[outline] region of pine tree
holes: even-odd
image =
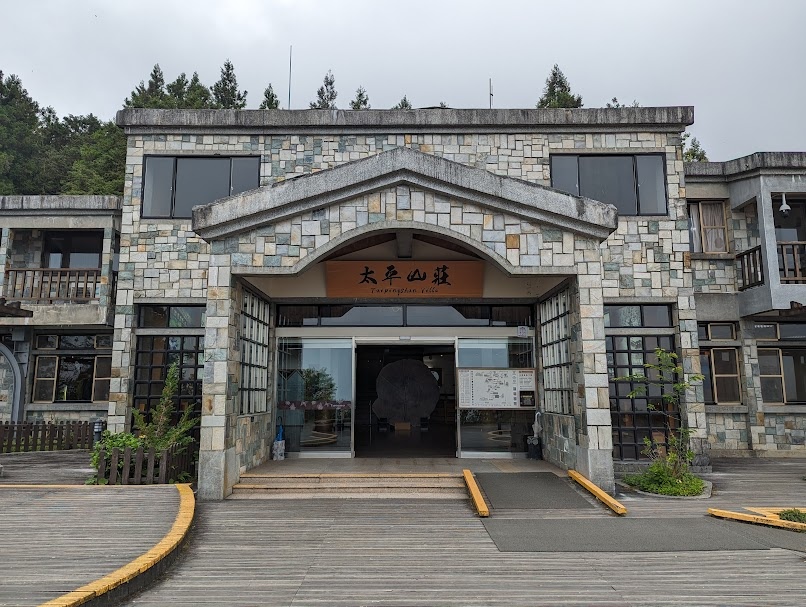
[[[81,146],[78,157],[69,170],[61,191],[68,194],[122,194],[124,185],[126,150],[126,135],[113,121],[109,121],[94,132],[88,142]]]
[[[397,109],[408,110],[412,109],[412,105],[405,94],[404,97],[394,106],[390,109]]]
[[[246,101],[247,91],[240,92],[238,86],[233,65],[228,58],[221,69],[221,75],[219,80],[210,88],[215,106],[222,109],[243,109],[246,105]]]
[[[449,107],[446,102],[440,100],[439,107],[440,108],[448,109]]]
[[[640,103],[635,100],[630,104],[624,104],[620,103],[616,97],[613,97],[611,101],[606,103],[606,108],[616,109],[614,108],[640,107]]]
[[[336,109],[335,100],[337,97],[337,93],[335,89],[335,79],[330,70],[329,69],[323,80],[323,86],[320,87],[317,92],[317,99],[309,104],[310,109]]]
[[[197,72],[194,72],[188,85],[183,108],[192,109],[208,109],[214,107],[210,90],[208,87],[201,83]]]
[[[40,106],[30,96],[18,76],[12,74],[5,78],[0,70],[0,194],[39,194],[37,158],[41,152],[42,142],[39,132],[40,118]]]
[[[183,108],[185,107],[189,83],[187,79],[186,75],[183,71],[174,81],[166,85],[166,92],[171,102],[171,105],[176,108]]]
[[[264,98],[259,107],[259,109],[279,109],[279,99],[273,90],[271,82],[264,91]]]
[[[687,141],[691,137],[690,133],[684,133],[682,137],[683,157],[684,162],[707,162],[708,160],[707,154],[696,137],[692,138],[690,142]]]
[[[359,86],[356,92],[355,100],[350,101],[350,108],[353,110],[360,110],[371,109],[368,96],[363,86]]]
[[[165,85],[164,76],[159,64],[155,64],[150,75],[149,80],[147,85],[141,80],[139,85],[132,91],[131,98],[125,98],[124,107],[133,108],[171,108],[171,102],[165,89]]]
[[[579,108],[583,106],[581,96],[572,94],[569,82],[556,63],[552,69],[550,76],[547,78],[543,94],[540,98],[537,104],[537,108]]]

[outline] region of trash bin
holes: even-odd
[[[527,438],[527,459],[533,459],[538,460],[542,459],[542,451],[540,447],[540,441],[539,437],[535,436],[531,436]]]

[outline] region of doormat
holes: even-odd
[[[570,482],[551,473],[539,472],[526,472],[522,473],[479,473],[475,475],[493,509],[576,509],[597,508],[576,491]]]
[[[650,518],[560,519],[517,520],[509,519],[484,519],[483,524],[500,552],[668,552],[691,551],[746,550],[767,550],[768,546],[756,539],[729,527],[721,522],[703,517],[693,518],[654,519]]]

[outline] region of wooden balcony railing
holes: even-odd
[[[781,283],[806,283],[806,242],[778,242],[777,245],[779,272]]]
[[[101,272],[99,268],[85,269],[10,269],[6,271],[4,293],[7,300],[12,301],[24,301],[38,303],[72,302],[77,303],[87,302],[98,299],[98,289],[100,281]]]
[[[740,291],[764,284],[764,273],[762,260],[761,247],[758,246],[740,253],[736,256],[737,266],[737,276]]]

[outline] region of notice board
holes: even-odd
[[[458,403],[460,408],[484,409],[529,408],[534,408],[536,403],[535,396],[535,369],[458,369]]]

